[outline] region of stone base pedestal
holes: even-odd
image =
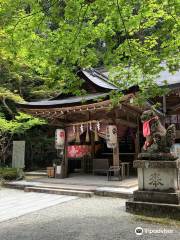
[[[134,167],[138,169],[138,181],[139,189],[133,193],[133,199],[126,202],[126,211],[137,214],[141,214],[151,216],[165,217],[178,218],[180,219],[180,176],[179,178],[180,170],[180,160],[172,161],[154,161],[142,160],[134,161]]]
[[[180,204],[180,191],[179,191],[172,193],[156,191],[149,191],[143,190],[145,191],[138,190],[133,193],[133,197],[134,201],[139,201],[148,202],[159,203],[176,204]]]
[[[180,218],[180,205],[172,204],[158,203],[146,202],[130,200],[126,202],[126,210],[127,212],[139,215],[143,215],[153,217],[165,217],[179,220]]]

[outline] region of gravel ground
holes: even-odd
[[[136,239],[179,240],[180,238],[180,229],[170,226],[159,224],[151,224],[139,221],[132,215],[125,212],[125,200],[116,198],[95,197],[91,198],[81,198],[64,203],[28,214],[23,216],[0,224],[0,240],[132,240]],[[135,227],[141,227],[145,229],[156,230],[169,230],[173,232],[167,234],[161,233],[145,233],[139,237],[135,233]]]

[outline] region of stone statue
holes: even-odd
[[[176,132],[174,124],[170,125],[167,129],[162,125],[159,118],[155,113],[153,110],[146,110],[148,111],[144,111],[141,117],[141,121],[143,124],[143,134],[146,139],[146,140],[142,149],[142,152],[138,155],[138,159],[157,160],[175,160],[178,158],[171,153],[171,148],[175,141],[175,136]]]

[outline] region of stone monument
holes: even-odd
[[[138,190],[133,192],[133,198],[126,202],[126,211],[131,213],[162,217],[169,217],[173,218],[180,219],[180,160],[175,154],[171,153],[171,148],[174,143],[175,139],[175,125],[170,125],[166,130],[161,123],[158,116],[151,110],[149,110],[142,113],[141,119],[143,126],[143,134],[146,139],[143,147],[141,152],[138,156],[138,160],[134,161],[133,166],[137,168],[138,176]]]
[[[13,147],[12,162],[12,167],[14,168],[18,168],[23,169],[25,166],[25,141],[13,141]]]

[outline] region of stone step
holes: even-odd
[[[13,189],[24,190],[24,187],[26,187],[22,184],[13,184],[10,182],[5,182],[3,185],[4,187]]]
[[[67,190],[87,192],[95,192],[95,188],[94,188],[87,186],[80,186],[72,185],[68,185],[58,184],[60,185],[54,184],[38,184],[40,185],[30,186],[23,186],[26,187],[35,187],[46,188],[50,189],[63,190]]]
[[[46,177],[47,175],[47,171],[32,171],[30,172],[25,172],[25,176],[32,177],[32,176],[35,177]]]
[[[86,186],[75,185],[57,184],[50,184],[34,182],[35,183],[31,182],[22,183],[18,182],[6,182],[4,185],[5,187],[17,189],[24,190],[25,187],[33,187],[53,189],[67,190],[84,191],[91,192],[95,192],[95,188],[94,187]]]
[[[106,197],[110,197],[119,198],[127,199],[131,198],[133,194],[132,193],[128,193],[113,191],[97,191],[99,190],[95,191],[95,195]]]
[[[11,188],[24,190],[26,188],[39,188],[43,190],[44,189],[64,191],[74,191],[79,193],[84,192],[89,192],[99,196],[108,197],[123,198],[128,199],[132,197],[133,195],[133,191],[137,190],[137,187],[129,188],[128,189],[126,188],[118,187],[120,188],[114,187],[102,187],[86,186],[63,184],[51,184],[35,182],[31,182],[23,181],[19,182],[15,181],[16,182],[7,182],[5,183],[5,187]]]
[[[25,187],[24,190],[26,192],[35,192],[51,194],[64,195],[71,196],[86,197],[90,197],[94,196],[94,193],[90,191],[77,190],[67,189],[54,188],[36,187]]]
[[[123,188],[119,188],[115,187],[117,188],[105,187],[100,187],[96,189],[95,194],[95,195],[107,197],[123,198],[127,199],[131,198],[133,195],[133,191],[137,190],[137,187],[136,187],[129,189]]]

